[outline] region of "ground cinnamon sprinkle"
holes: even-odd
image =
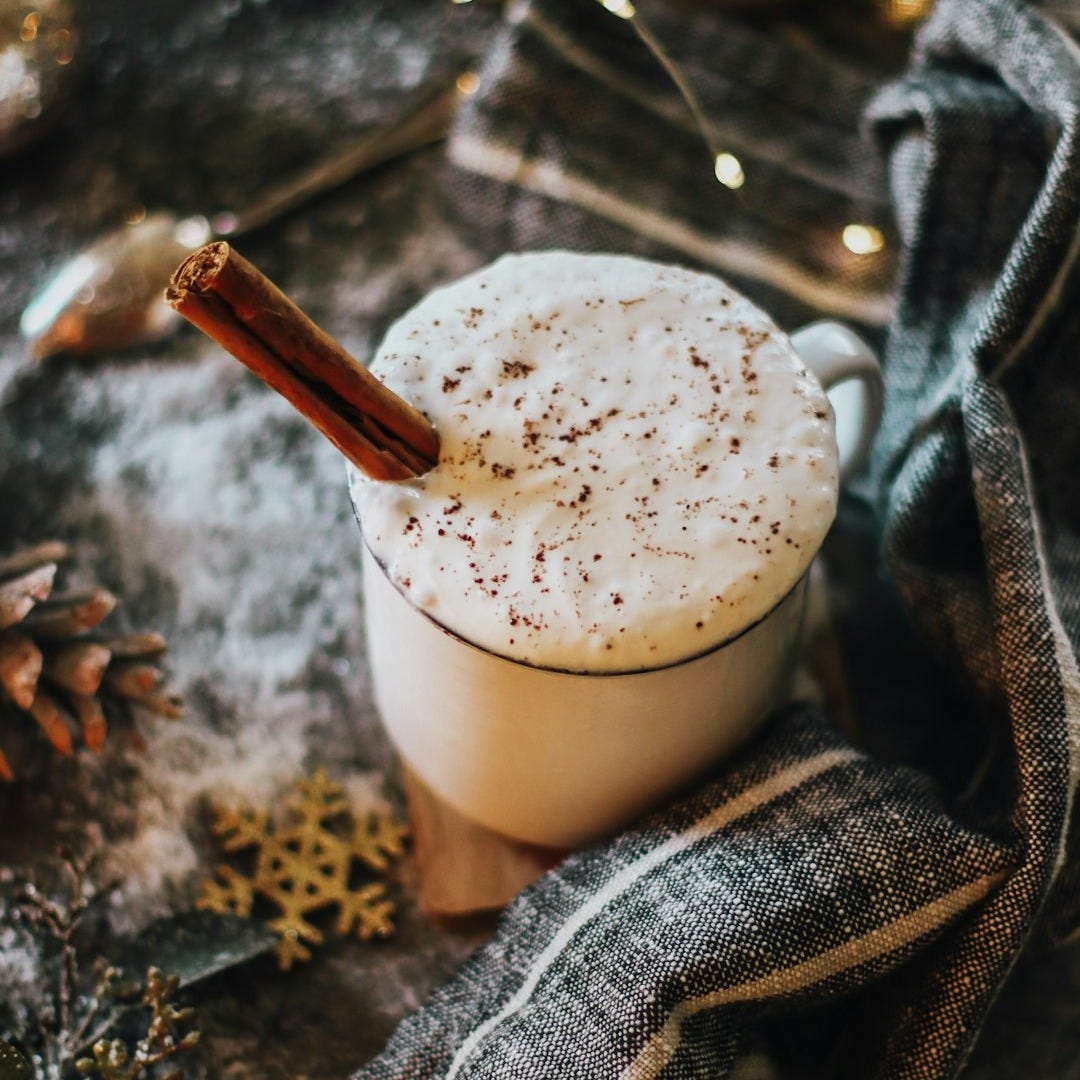
[[[373,368],[394,385],[407,386],[441,433],[443,454],[438,467],[403,494],[364,484],[359,499],[366,535],[392,540],[386,524],[404,513],[429,524],[422,544],[384,557],[397,575],[409,577],[419,604],[425,589],[437,595],[437,617],[470,640],[521,656],[557,667],[584,656],[604,670],[659,663],[682,647],[695,651],[766,609],[803,571],[832,517],[836,497],[825,398],[780,334],[743,298],[712,278],[627,258],[552,254],[512,257],[424,302],[390,333]],[[456,516],[473,521],[466,529],[447,527]]]

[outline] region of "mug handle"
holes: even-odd
[[[791,334],[791,341],[797,353],[817,376],[829,397],[834,408],[841,482],[848,480],[865,462],[882,417],[884,389],[881,369],[876,354],[864,341],[845,325],[830,320],[820,320],[807,325]]]

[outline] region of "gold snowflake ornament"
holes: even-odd
[[[358,862],[371,871],[382,872],[404,852],[406,829],[380,809],[353,813],[338,783],[330,781],[322,770],[297,782],[286,802],[288,821],[276,826],[262,810],[216,808],[213,829],[226,853],[255,850],[255,867],[248,877],[226,864],[217,866],[215,879],[204,881],[196,907],[248,917],[259,897],[275,905],[281,914],[267,924],[279,934],[277,953],[281,970],[288,970],[295,961],[310,959],[310,946],[323,944],[324,936],[307,916],[325,908],[337,907],[337,932],[342,935],[356,934],[361,940],[388,936],[394,929],[392,918],[395,909],[380,881],[354,886],[351,882]]]

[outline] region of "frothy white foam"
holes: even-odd
[[[440,461],[427,476],[400,485],[353,478],[365,539],[401,591],[446,627],[480,647],[536,665],[582,671],[621,671],[661,666],[698,654],[732,636],[768,612],[805,572],[834,516],[837,496],[837,456],[829,401],[784,334],[751,302],[714,277],[627,257],[552,253],[512,256],[430,295],[391,328],[372,366],[373,372],[432,419],[441,437]]]

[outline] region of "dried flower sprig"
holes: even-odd
[[[36,1018],[42,1050],[41,1061],[44,1076],[50,1079],[61,1075],[65,1066],[85,1042],[97,1011],[97,993],[76,1010],[78,973],[79,969],[77,939],[91,895],[88,885],[88,864],[65,849],[60,854],[61,867],[67,879],[66,895],[60,898],[49,897],[35,882],[26,883],[15,897],[16,911],[32,930],[53,940],[59,950],[59,964],[52,998]]]
[[[0,909],[0,925],[14,932],[21,954],[12,970],[22,969],[33,984],[9,988],[24,1000],[0,1001],[0,1040],[0,1070],[0,1080],[63,1080],[75,1073],[110,1080],[176,1080],[183,1075],[171,1060],[196,1048],[199,1038],[193,1009],[175,1003],[176,992],[193,982],[266,951],[274,943],[270,934],[245,934],[235,921],[205,914],[178,916],[147,927],[137,940],[115,943],[123,968],[99,956],[92,964],[83,963],[89,936],[86,918],[99,895],[90,882],[89,863],[62,849],[59,862],[60,887],[46,890],[36,880],[13,889]],[[121,1040],[115,1034],[122,1021],[125,1033],[131,1030],[140,1007],[148,1010],[144,1035],[132,1044],[134,1033]],[[169,966],[180,973],[165,975],[147,956],[169,956]],[[146,971],[146,978],[128,976],[126,971]]]
[[[100,1076],[104,1080],[140,1080],[151,1075],[157,1065],[193,1049],[199,1043],[200,1033],[195,1026],[195,1010],[189,1007],[177,1008],[172,1000],[179,987],[179,979],[176,975],[166,976],[158,969],[152,967],[148,970],[143,1002],[151,1008],[151,1019],[145,1036],[139,1040],[132,1052],[121,1039],[100,1039],[93,1045],[91,1058],[79,1058],[74,1065],[81,1076]],[[161,1080],[180,1080],[183,1071],[173,1068]]]

